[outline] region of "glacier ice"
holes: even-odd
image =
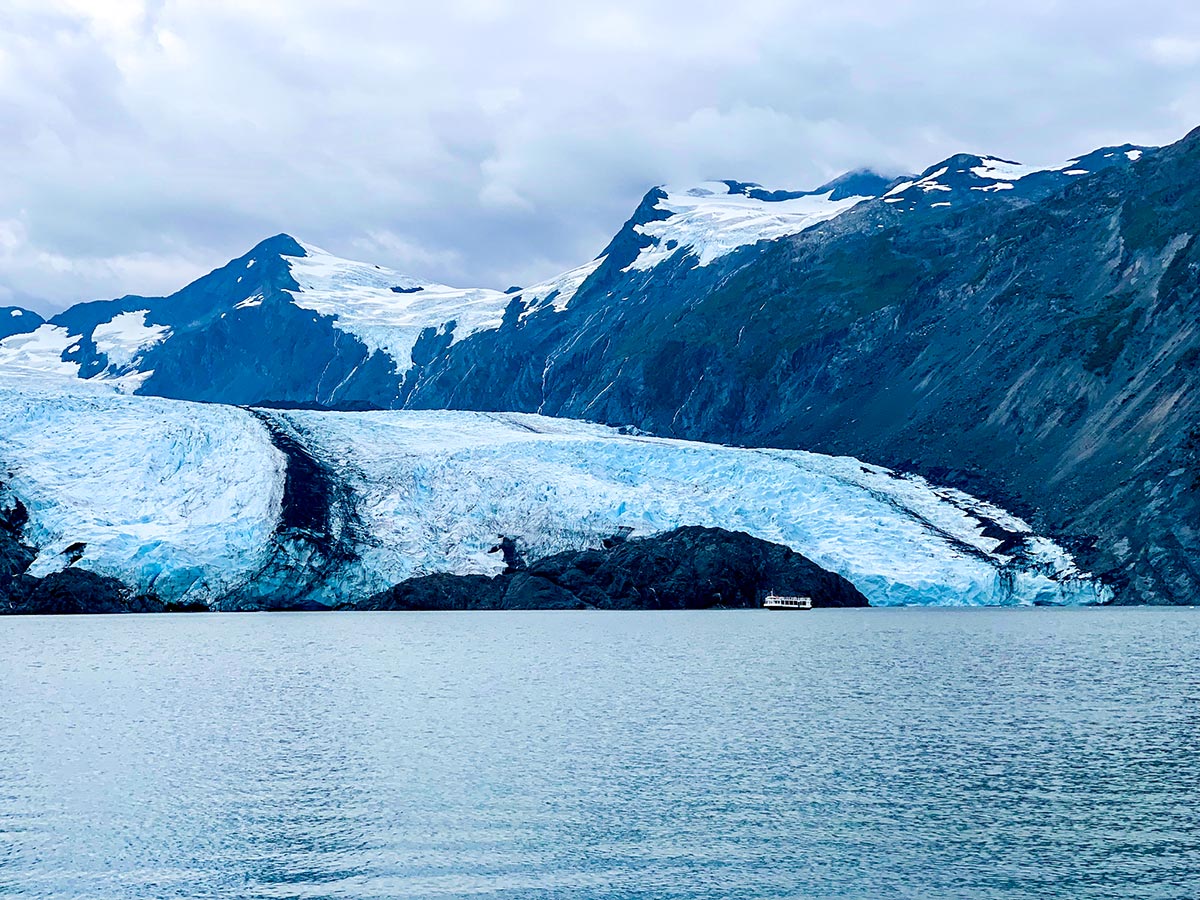
[[[371,352],[382,350],[393,359],[397,372],[404,373],[412,366],[411,352],[425,328],[443,329],[453,323],[452,343],[479,331],[499,328],[508,305],[517,294],[523,298],[527,313],[548,304],[561,311],[602,260],[591,262],[511,295],[497,290],[482,288],[457,288],[431,282],[420,281],[379,266],[341,258],[310,244],[299,242],[307,256],[285,258],[300,290],[290,292],[294,305],[334,317],[334,327],[357,336]]]
[[[188,598],[214,600],[239,587],[265,559],[280,504],[285,461],[261,429],[247,426],[248,413],[238,408],[119,395],[94,382],[54,382],[5,370],[0,393],[0,477],[31,511],[24,539],[40,551],[29,573],[40,577],[67,565],[65,549],[78,541],[85,545],[79,565],[120,579],[140,590],[153,590],[165,599]]]
[[[21,498],[31,514],[25,538],[40,551],[32,573],[41,575],[68,564],[63,551],[76,542],[85,544],[78,564],[169,599],[201,600],[221,607],[249,591],[262,573],[293,564],[297,597],[330,603],[367,595],[418,573],[495,573],[502,563],[486,552],[500,534],[518,537],[530,556],[594,545],[624,525],[645,536],[687,524],[724,527],[785,544],[852,580],[874,605],[955,605],[1095,602],[1106,598],[1105,589],[1076,569],[1071,556],[1049,540],[1031,535],[1019,556],[997,552],[1002,541],[984,534],[988,522],[1027,535],[1027,524],[977,499],[851,459],[796,451],[743,449],[626,434],[605,426],[526,414],[388,411],[359,413],[268,411],[119,394],[96,383],[70,382],[7,370],[0,388],[0,480]],[[333,578],[316,583],[303,572],[303,556],[281,551],[278,532],[286,466],[259,415],[296,437],[352,497],[354,552]]]

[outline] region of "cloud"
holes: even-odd
[[[107,255],[68,254],[36,244],[30,238],[24,223],[18,219],[0,220],[0,270],[6,274],[8,283],[0,283],[0,297],[9,298],[11,302],[37,303],[39,297],[59,295],[77,300],[105,299],[130,293],[124,286],[131,284],[181,285],[205,273],[210,267],[203,254],[161,246],[155,250]],[[36,285],[41,294],[31,294],[25,285]],[[88,287],[88,293],[78,294],[80,284]]]
[[[726,177],[810,188],[847,169],[870,165],[894,171],[916,171],[961,149],[1029,160],[1063,159],[1106,143],[1168,143],[1200,122],[1200,12],[1174,0],[1079,5],[1041,0],[1011,0],[1003,6],[971,0],[864,0],[838,4],[776,0],[555,3],[544,0],[444,0],[438,4],[241,0],[8,0],[0,43],[0,216],[21,238],[0,250],[0,287],[10,296],[41,298],[42,309],[100,296],[168,292],[278,231],[438,281],[503,287],[543,279],[595,255],[651,185]]]
[[[1173,35],[1154,38],[1150,41],[1148,46],[1150,57],[1157,62],[1170,67],[1187,68],[1194,67],[1200,63],[1200,38],[1185,38]]]
[[[403,272],[418,272],[439,269],[453,270],[464,265],[461,253],[453,248],[433,248],[421,245],[406,237],[386,230],[370,232],[352,241],[354,251],[366,259],[389,259]]]

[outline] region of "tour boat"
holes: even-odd
[[[812,601],[811,597],[791,596],[777,596],[773,594],[769,594],[765,599],[763,608],[775,610],[804,610],[812,608]]]

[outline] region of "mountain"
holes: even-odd
[[[1145,151],[1129,147],[1104,149],[1056,168],[1024,167],[991,157],[957,156],[910,179],[891,179],[869,171],[852,172],[811,191],[768,190],[750,182],[722,181],[681,188],[661,187],[650,190],[629,220],[595,260],[538,285],[501,291],[483,288],[454,288],[421,280],[377,265],[342,259],[286,235],[277,235],[169,297],[131,297],[78,304],[46,321],[32,312],[11,308],[0,336],[0,365],[113,382],[124,391],[214,402],[347,408],[390,408],[431,402],[427,375],[460,355],[457,345],[480,333],[494,338],[506,325],[532,325],[549,347],[549,331],[581,291],[603,302],[611,296],[626,295],[654,305],[672,270],[724,271],[711,265],[762,253],[785,240],[865,206],[898,216],[944,209],[951,190],[958,206],[987,202],[993,209],[1040,197],[1085,174],[1129,162]],[[479,370],[483,379],[499,369],[494,360]]]
[[[647,287],[648,274],[686,262],[703,268],[746,248],[762,249],[843,214],[867,201],[880,200],[900,213],[919,211],[921,196],[941,197],[948,184],[961,184],[964,201],[995,200],[1001,190],[1021,186],[1004,200],[1035,196],[1081,173],[1082,160],[1051,170],[1032,170],[991,157],[956,157],[911,180],[891,179],[869,171],[852,172],[811,191],[768,190],[750,182],[720,181],[682,188],[660,187],[649,191],[631,218],[595,260],[533,287],[508,289],[459,288],[428,282],[373,264],[342,259],[287,235],[276,235],[167,298],[134,296],[78,304],[46,321],[32,312],[12,308],[6,332],[0,331],[0,365],[113,382],[125,391],[169,397],[243,404],[308,405],[331,408],[390,408],[404,406],[422,385],[425,368],[445,361],[454,346],[474,334],[498,332],[506,322],[522,323],[565,311],[581,289],[607,297],[606,287],[633,294]],[[1116,149],[1092,153],[1087,164],[1099,169],[1127,159]],[[946,205],[933,200],[923,206],[935,209]]]
[[[182,606],[245,609],[302,604],[327,606],[367,599],[408,579],[435,574],[497,575],[506,567],[502,555],[488,552],[505,538],[529,560],[544,560],[543,574],[581,565],[578,554],[617,539],[662,536],[682,526],[723,529],[782,546],[845,578],[875,606],[1103,602],[1107,590],[1080,571],[1069,554],[1012,516],[975,498],[851,459],[793,451],[744,449],[648,437],[598,425],[526,414],[398,411],[361,412],[281,411],[123,395],[99,385],[9,373],[0,390],[0,582],[82,571],[123,584],[131,596]],[[645,572],[645,560],[628,564]]]
[[[1194,385],[1200,342],[1196,329],[1200,134],[1168,147],[1111,146],[1053,166],[1024,166],[992,156],[959,154],[903,179],[856,172],[811,191],[775,191],[737,180],[652,189],[597,259],[544,284],[511,292],[436,286],[368,264],[344,261],[282,234],[168,298],[132,298],[76,306],[29,333],[0,340],[0,365],[106,380],[140,394],[253,405],[518,411],[632,426],[669,437],[846,455],[925,476],[1005,506],[1073,549],[1087,569],[1103,573],[1122,602],[1192,602],[1200,595],[1198,511],[1200,440]]]
[[[516,409],[635,425],[658,434],[737,444],[799,448],[853,456],[926,476],[1000,503],[1075,549],[1086,568],[1104,573],[1122,602],[1195,602],[1200,596],[1200,508],[1200,423],[1195,386],[1200,349],[1198,282],[1200,259],[1200,136],[1194,134],[1167,149],[1110,148],[1056,169],[1029,171],[984,158],[956,157],[793,236],[740,247],[708,260],[705,242],[674,248],[660,240],[599,269],[561,314],[539,313],[490,333],[472,336],[405,378],[407,406]],[[634,222],[625,234],[645,238],[649,227]]]
[[[7,306],[0,306],[0,340],[16,335],[26,334],[34,331],[44,323],[43,318],[35,312],[18,307]]]
[[[154,298],[136,296],[78,304],[44,322],[24,311],[22,334],[0,340],[0,366],[110,382],[129,392],[216,402],[309,404],[344,408],[396,406],[403,378],[414,357],[443,350],[466,335],[500,326],[513,297],[491,289],[460,289],[412,278],[379,266],[342,259],[280,234],[170,296]],[[592,264],[521,292],[526,310],[565,302],[596,265]]]

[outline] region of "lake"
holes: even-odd
[[[954,898],[1195,898],[1200,890],[1200,609],[937,609],[601,613],[575,612],[255,614],[0,619],[0,895],[43,898]]]

